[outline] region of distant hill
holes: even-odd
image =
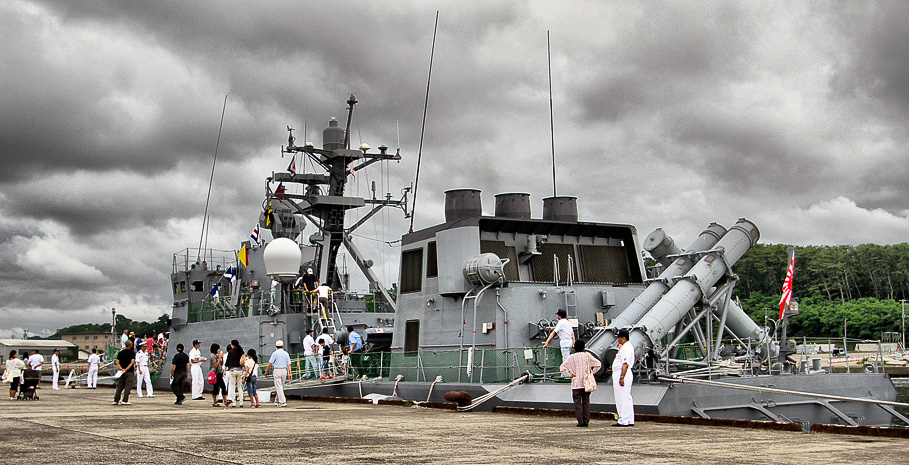
[[[156,335],[160,332],[169,330],[167,324],[169,317],[165,314],[161,315],[156,321],[150,323],[143,321],[134,321],[120,314],[116,315],[116,324],[115,333],[119,334],[125,329],[140,335],[143,334],[152,334]],[[59,339],[62,334],[103,333],[109,333],[111,329],[110,323],[95,324],[89,323],[85,323],[61,328],[47,339]]]

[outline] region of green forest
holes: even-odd
[[[900,300],[909,298],[909,243],[895,245],[825,246],[795,247],[796,259],[793,281],[793,300],[799,303],[800,314],[789,318],[789,335],[799,337],[843,337],[844,321],[848,326],[849,338],[881,339],[884,332],[901,332],[902,304]],[[765,317],[777,319],[779,315],[779,301],[788,263],[787,246],[757,244],[732,268],[739,278],[735,293],[742,306],[760,325]]]
[[[136,321],[132,320],[121,314],[116,314],[116,333],[119,334],[125,329],[140,335],[147,334],[156,335],[160,332],[169,330],[168,325],[169,316],[165,314],[161,315],[155,322]],[[94,324],[88,323],[84,324],[75,325],[60,329],[53,335],[49,338],[56,338],[63,334],[75,334],[99,332],[109,333],[111,329],[110,323]]]

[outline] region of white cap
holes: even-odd
[[[275,346],[278,347],[283,347],[284,344],[282,340],[278,340],[275,342]]]
[[[313,270],[312,268],[308,268],[307,271],[307,272],[311,274],[312,272],[313,274]]]

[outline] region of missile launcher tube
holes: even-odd
[[[587,351],[604,362],[603,354],[613,345],[615,337],[611,329],[631,326],[638,322],[660,299],[669,290],[672,279],[685,274],[694,266],[696,260],[692,257],[678,257],[659,275],[658,279],[651,282],[644,291],[633,300],[604,331],[598,332],[587,344]],[[685,251],[692,252],[703,252],[711,249],[726,232],[724,227],[716,223],[711,223]],[[662,241],[673,241],[667,235]]]
[[[747,219],[740,219],[706,255],[678,282],[659,301],[638,323],[639,328],[634,329],[631,334],[630,341],[636,349],[637,354],[643,353],[644,349],[653,348],[653,343],[666,335],[684,316],[727,272],[727,266],[732,266],[759,240],[759,229]]]

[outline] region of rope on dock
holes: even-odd
[[[512,388],[524,383],[532,380],[532,374],[526,371],[522,376],[514,380],[508,384],[496,390],[483,395],[473,400],[473,402],[466,406],[458,406],[457,411],[468,411],[472,410],[483,403]]]

